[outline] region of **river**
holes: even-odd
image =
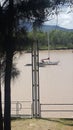
[[[39,68],[39,72],[40,94],[40,103],[51,104],[49,103],[56,104],[72,104],[73,102],[73,55],[72,50],[68,50],[62,51],[64,50],[59,50],[57,51],[50,51],[50,60],[53,61],[59,61],[59,64],[57,65],[49,65],[42,67]],[[29,53],[25,53],[21,55],[21,56],[17,54],[14,59],[14,61],[16,64],[16,65],[20,72],[20,75],[13,81],[12,79],[11,88],[11,97],[12,101],[31,101],[32,99],[32,77],[31,60],[31,54]],[[61,112],[57,113],[53,112],[54,113],[50,112],[52,113],[48,113],[49,115],[47,116],[52,117],[71,117],[69,118],[73,117],[73,116],[72,112]],[[73,106],[60,106],[62,107],[56,106],[49,106],[49,109],[73,109]],[[47,51],[40,51],[39,54],[39,62],[42,59],[47,57],[48,55]],[[4,88],[2,86],[2,95],[4,95],[3,90],[4,92]],[[47,115],[46,113],[45,115]],[[43,115],[44,117],[44,114]]]

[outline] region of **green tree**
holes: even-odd
[[[57,49],[66,48],[73,48],[73,32],[70,32],[58,30],[53,30],[55,31],[51,31],[50,34],[50,44],[53,49]]]

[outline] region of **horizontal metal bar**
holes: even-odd
[[[73,110],[41,110],[41,112],[73,112]]]
[[[33,102],[31,101],[21,101],[17,100],[19,101],[11,101],[11,103],[16,102]]]
[[[30,103],[28,102],[32,103],[32,101],[21,101],[17,100],[19,101],[11,101],[11,104],[18,103],[22,103],[20,102],[27,103],[25,102]],[[1,103],[4,104],[4,102]]]
[[[16,114],[11,114],[11,117],[32,117],[32,115],[30,114],[22,114],[14,115]]]
[[[49,106],[50,105],[73,105],[73,104],[40,104],[40,105],[44,106],[42,105],[46,106],[44,105],[48,106],[47,105]]]

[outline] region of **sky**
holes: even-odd
[[[57,16],[55,15],[50,18],[52,20],[49,20],[49,17],[48,20],[50,21],[48,21],[43,24],[52,25],[58,25],[58,26],[70,29],[73,29],[73,6],[64,6],[60,9],[61,10],[57,12],[59,12]]]

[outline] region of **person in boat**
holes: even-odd
[[[43,64],[45,61],[46,59],[46,61],[51,59],[49,57],[41,60]]]

